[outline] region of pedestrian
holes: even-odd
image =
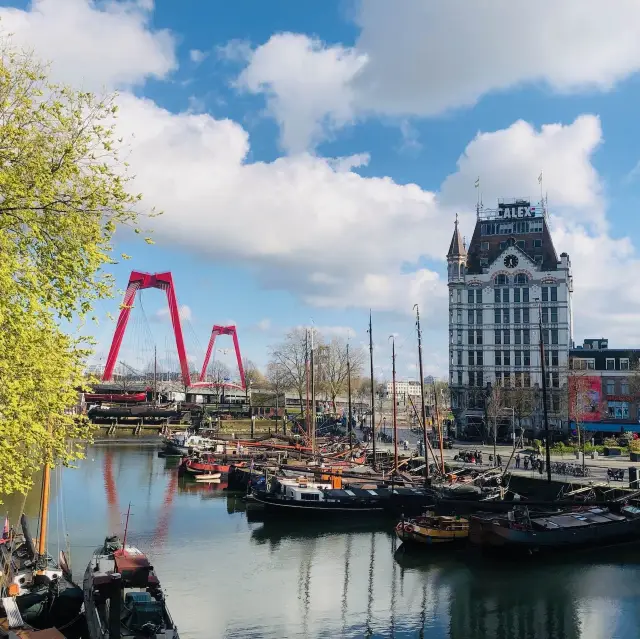
[[[520,467],[520,457],[519,452],[517,455],[516,453],[515,461],[516,469],[519,469]]]
[[[500,454],[497,454],[496,458],[497,462],[497,466],[501,468],[502,466],[502,458]]]
[[[543,467],[544,465],[542,461],[539,461],[538,464],[538,470],[540,475],[544,474],[543,473]]]
[[[524,458],[524,467],[525,471],[528,470],[529,462],[529,458],[530,457],[526,456]]]

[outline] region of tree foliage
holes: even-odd
[[[140,196],[129,194],[126,167],[119,159],[114,129],[116,107],[112,97],[101,99],[48,81],[46,67],[4,42],[0,49],[0,494],[29,489],[32,472],[45,463],[68,463],[80,455],[80,444],[69,444],[71,438],[85,438],[89,433],[88,424],[77,419],[70,410],[77,401],[77,389],[83,385],[83,370],[88,344],[73,336],[70,323],[81,322],[90,314],[93,300],[111,295],[112,282],[103,265],[113,263],[111,238],[118,224],[129,224],[138,234],[136,209]]]

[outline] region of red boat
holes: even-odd
[[[87,403],[101,402],[138,403],[147,401],[147,392],[138,392],[140,393],[124,394],[107,394],[85,393],[84,398]]]
[[[215,458],[209,457],[205,457],[200,459],[187,459],[184,463],[184,471],[191,474],[208,474],[217,473],[228,474],[230,468],[230,464],[223,464],[216,461]]]

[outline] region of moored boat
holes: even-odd
[[[398,538],[405,543],[423,545],[464,542],[469,538],[469,520],[454,516],[443,516],[427,511],[423,516],[412,519],[403,519],[396,526],[395,531]]]
[[[552,514],[538,514],[530,513],[527,507],[516,507],[505,516],[491,516],[475,515],[470,518],[469,538],[471,542],[484,548],[528,552],[566,550],[634,541],[640,541],[640,508],[628,505],[620,507],[619,513],[603,507],[586,507],[567,509]]]
[[[110,639],[148,637],[159,639],[179,639],[178,631],[167,608],[162,589],[153,567],[142,551],[126,544],[126,535],[123,543],[117,536],[107,537],[103,545],[94,552],[86,570],[84,580],[84,602],[88,631],[90,639]]]

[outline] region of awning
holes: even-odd
[[[618,433],[622,434],[624,432],[636,432],[640,433],[640,424],[634,423],[618,423],[588,422],[580,424],[581,430],[592,432],[605,432]],[[570,423],[571,430],[575,430],[575,422]]]

